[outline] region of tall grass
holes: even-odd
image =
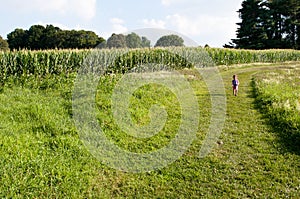
[[[292,130],[293,131],[300,132],[300,71],[299,67],[297,68],[283,69],[270,72],[261,73],[255,77],[254,82],[257,99],[260,104],[267,114],[279,128],[280,125],[282,129],[286,129],[288,131]]]

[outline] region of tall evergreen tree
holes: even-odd
[[[270,32],[267,43],[268,43],[267,47],[270,48],[286,48],[290,47],[288,46],[284,36],[285,30],[284,26],[286,19],[286,18],[287,2],[286,0],[269,0],[267,3],[269,16],[268,18],[271,23],[268,23]]]
[[[223,47],[231,47],[251,49],[285,48],[289,48],[300,49],[300,0],[244,0],[242,3],[242,8],[238,11],[242,21],[238,23],[239,27],[237,31],[237,39],[233,39],[231,45],[226,45]]]
[[[238,12],[242,22],[236,24],[240,26],[237,31],[237,39],[232,40],[235,45],[236,48],[255,49],[262,49],[266,47],[266,45],[265,41],[267,40],[267,36],[264,25],[263,20],[265,18],[262,4],[263,2],[259,0],[246,0],[242,2],[242,7]]]
[[[286,40],[290,47],[294,48],[295,49],[299,49],[300,47],[300,22],[300,1],[298,0],[287,0],[285,4],[285,15],[286,19],[284,24],[284,28],[286,36]]]

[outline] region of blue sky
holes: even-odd
[[[232,39],[236,37],[236,23],[240,21],[237,11],[241,6],[242,0],[126,0],[47,0],[11,0],[1,2],[2,9],[0,15],[0,35],[4,38],[16,28],[29,29],[30,25],[39,24],[43,25],[52,24],[63,29],[78,29],[91,30],[95,32],[100,36],[106,39],[113,33],[123,33],[138,29],[151,28],[168,29],[182,34],[193,40],[202,46],[208,44],[213,47],[221,47]]]

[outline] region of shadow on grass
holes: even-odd
[[[288,123],[282,121],[278,118],[268,113],[266,109],[266,104],[263,104],[261,100],[259,100],[254,80],[252,80],[251,85],[252,89],[250,93],[249,92],[249,97],[254,98],[254,107],[262,114],[263,118],[266,122],[266,123],[273,131],[273,132],[277,134],[278,141],[280,145],[280,149],[282,153],[293,153],[297,155],[300,155],[300,133],[299,129],[292,128]]]

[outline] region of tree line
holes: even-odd
[[[45,27],[41,25],[33,25],[27,30],[25,30],[18,28],[13,31],[7,35],[7,40],[10,49],[29,49],[33,50],[48,49],[52,49],[59,48],[57,49],[76,48],[81,49],[88,48],[92,48],[96,46],[96,45],[101,42],[105,40],[91,31],[79,30],[80,31],[72,30],[63,30],[59,28],[52,25],[48,25]]]
[[[52,25],[48,25],[45,27],[41,25],[33,25],[27,30],[25,30],[18,28],[13,31],[7,35],[7,40],[4,40],[0,35],[0,50],[29,49],[34,50],[57,49],[86,49],[98,47],[99,48],[147,48],[151,46],[151,41],[143,36],[141,37],[135,33],[131,33],[126,35],[122,34],[113,34],[106,40],[96,34],[92,31],[78,30],[63,30],[59,28]],[[162,46],[184,46],[184,40],[180,37],[176,35],[167,35],[163,36],[156,42],[155,47]]]
[[[108,40],[103,42],[100,46],[106,48],[139,48],[150,47],[151,45],[151,41],[147,39],[148,38],[143,36],[141,37],[139,36],[135,33],[131,33],[127,35],[119,34],[112,34],[112,35]],[[166,35],[159,38],[154,47],[159,47],[178,46],[184,46],[184,41],[180,36],[172,34],[168,35]]]
[[[236,24],[239,26],[237,30],[237,38],[232,40],[232,42],[223,46],[226,47],[248,49],[269,49],[273,48],[288,49],[300,49],[300,0],[244,0],[242,3],[242,8],[238,10],[239,15],[241,22]]]

